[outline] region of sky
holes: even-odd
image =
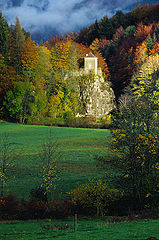
[[[67,33],[73,31],[77,31],[83,27],[94,23],[96,19],[99,20],[106,14],[110,17],[113,14],[118,10],[122,9],[133,3],[138,2],[138,0],[0,0],[0,8],[4,17],[6,18],[9,24],[14,24],[16,16],[18,16],[22,25],[26,31],[34,32],[40,29],[47,28],[55,29],[59,33]]]

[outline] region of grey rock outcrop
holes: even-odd
[[[71,73],[73,77],[74,76],[82,78],[84,83],[81,87],[79,80],[78,84],[77,89],[78,87],[79,96],[78,96],[81,107],[76,115],[80,117],[87,116],[105,117],[108,114],[116,107],[115,104],[115,97],[113,89],[110,87],[110,83],[109,82],[104,80],[101,68],[99,67],[98,66],[98,59],[99,58],[95,57],[91,52],[85,56],[84,59],[84,68],[80,68],[79,71],[75,71]]]
[[[89,82],[89,83],[85,89],[82,94],[84,96],[82,96],[85,102],[85,115],[87,116],[91,116],[91,115],[99,117],[103,117],[110,113],[115,107],[115,96],[112,88],[111,88],[109,83],[104,81],[104,79],[101,74],[99,75],[95,75],[94,80],[94,81]]]

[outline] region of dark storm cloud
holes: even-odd
[[[116,11],[125,7],[133,3],[138,1],[136,0],[131,0],[127,1],[121,0],[64,0],[0,0],[0,7],[2,10],[3,15],[7,18],[9,24],[13,24],[15,20],[16,16],[18,16],[20,20],[23,27],[27,30],[32,32],[39,28],[41,29],[46,26],[56,30],[61,33],[66,33],[71,31],[75,31],[84,26],[87,26],[92,23],[97,19],[101,19],[106,14],[109,16]]]

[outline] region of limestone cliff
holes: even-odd
[[[77,92],[78,96],[79,107],[77,111],[76,116],[90,116],[103,117],[110,113],[115,107],[115,96],[113,90],[110,86],[109,82],[104,80],[101,68],[99,67],[98,66],[98,59],[99,58],[95,57],[91,52],[85,56],[84,59],[84,68],[80,68],[79,71],[73,71],[70,73],[74,83],[69,85],[76,85]],[[66,79],[70,78],[67,74]]]
[[[98,75],[95,75],[92,82],[92,80],[90,80],[85,88],[81,94],[80,98],[84,101],[85,105],[85,115],[89,116],[90,115],[101,117],[105,116],[111,112],[115,107],[115,96],[113,91],[108,82],[105,82],[103,76],[102,78],[102,74]]]

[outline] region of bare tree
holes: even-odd
[[[51,130],[50,130],[46,137],[43,144],[42,145],[42,152],[40,156],[40,158],[42,162],[42,167],[41,174],[42,182],[41,187],[44,188],[45,195],[46,195],[48,199],[48,194],[52,192],[52,191],[56,189],[56,182],[58,178],[59,174],[59,170],[57,168],[57,160],[61,157],[61,153],[59,150],[60,145],[59,143],[53,134]]]

